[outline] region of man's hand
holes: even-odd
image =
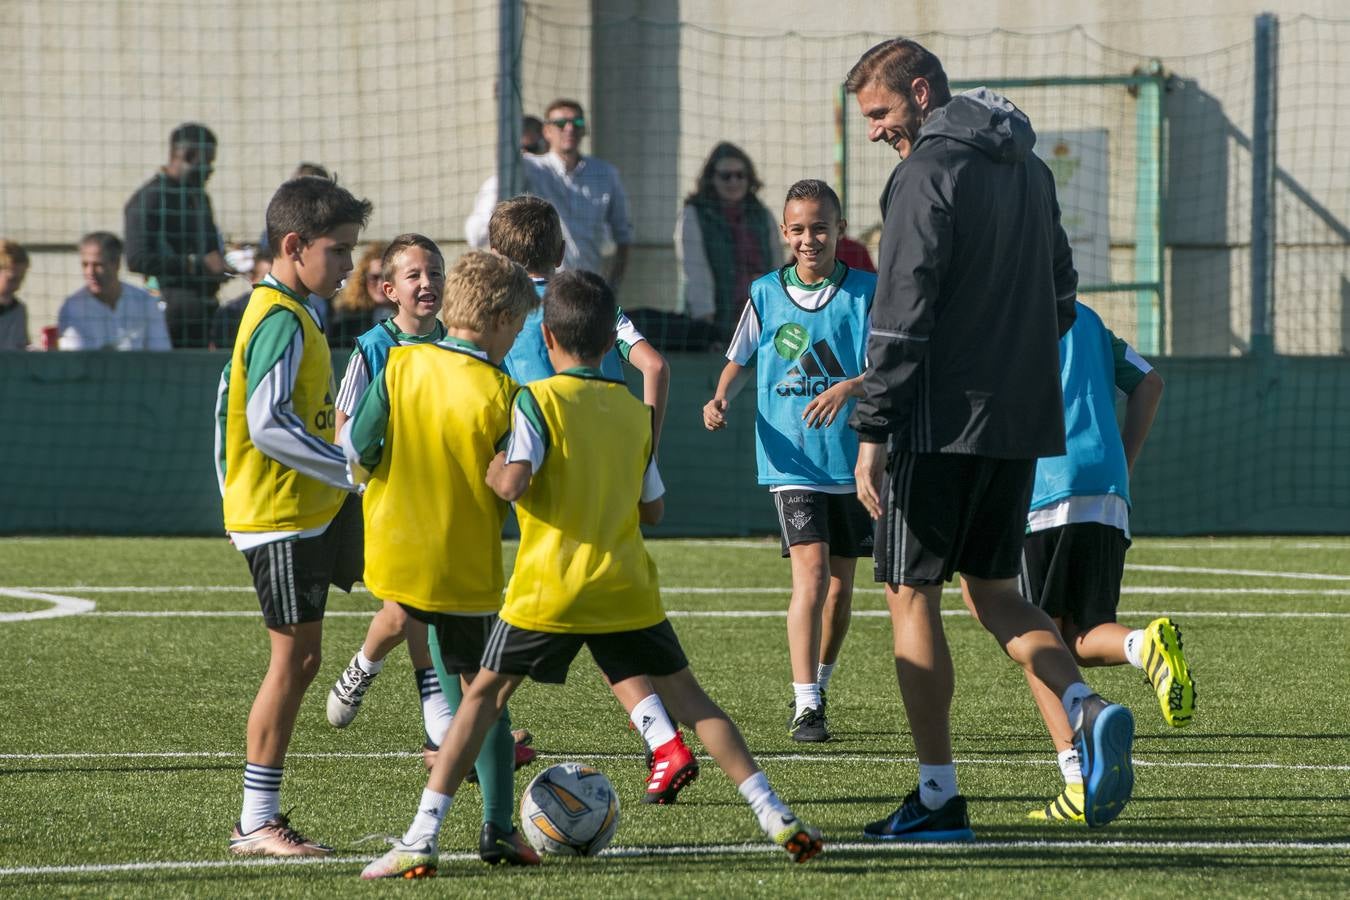
[[[855,466],[855,479],[858,498],[874,520],[878,520],[884,515],[884,505],[881,494],[887,460],[886,445],[882,443],[860,442],[857,462]]]
[[[703,419],[706,429],[712,431],[720,430],[726,426],[727,422],[725,414],[730,402],[725,398],[713,397],[703,408]]]
[[[200,264],[203,272],[208,275],[221,276],[234,273],[226,264],[223,255],[218,251],[212,251],[200,257]]]
[[[802,417],[809,427],[817,429],[831,425],[852,396],[850,382],[840,382],[829,388],[811,400],[803,412]]]

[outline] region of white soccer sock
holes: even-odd
[[[799,716],[808,708],[819,710],[821,706],[819,688],[818,684],[814,682],[802,684],[793,682],[792,686],[795,700],[795,715]]]
[[[793,816],[792,812],[770,786],[764,773],[761,770],[748,778],[738,786],[739,792],[750,806],[762,829],[770,839],[774,839],[785,824],[785,819],[790,820]]]
[[[822,663],[818,665],[817,684],[821,692],[828,690],[829,683],[835,668],[837,664],[826,664]]]
[[[425,734],[432,743],[439,745],[447,732],[453,717],[446,701],[434,668],[416,669],[415,674],[421,699],[421,704]]]
[[[429,838],[433,840],[437,837],[445,816],[453,803],[454,797],[425,788],[420,801],[418,811],[412,823],[402,839],[403,843],[410,846],[420,844]]]
[[[1068,687],[1060,698],[1070,725],[1073,730],[1077,731],[1081,723],[1081,704],[1084,699],[1093,695],[1094,691],[1083,682],[1076,682]]]
[[[1124,641],[1124,653],[1129,663],[1136,668],[1143,669],[1144,665],[1142,656],[1145,639],[1145,631],[1141,629],[1129,632]]]
[[[384,664],[384,660],[370,660],[364,653],[364,648],[359,650],[354,659],[357,665],[368,675],[375,675],[380,672]]]
[[[279,795],[283,774],[283,768],[246,763],[244,774],[243,804],[240,819],[240,834],[246,834],[252,832],[280,813],[280,802]]]
[[[649,748],[654,752],[676,736],[676,729],[658,696],[654,692],[637,703],[630,714],[630,720]]]
[[[921,803],[929,810],[936,810],[958,794],[956,773],[954,763],[940,765],[919,764],[919,790]]]
[[[1082,785],[1083,781],[1080,760],[1076,749],[1070,748],[1057,754],[1059,768],[1066,785]]]

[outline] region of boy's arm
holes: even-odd
[[[1132,475],[1134,465],[1151,429],[1164,390],[1164,381],[1155,370],[1150,370],[1128,396],[1121,437],[1124,448],[1128,473]]]
[[[653,454],[649,461],[643,477],[642,488],[639,500],[639,520],[641,524],[652,525],[659,524],[663,517],[665,489]]]
[[[729,360],[721,373],[714,396],[703,408],[704,427],[711,431],[721,430],[727,425],[726,413],[731,401],[743,388],[748,379],[749,369],[743,365]]]
[[[304,343],[300,322],[289,310],[279,309],[266,316],[250,337],[245,353],[247,384],[246,414],[250,440],[261,453],[298,472],[334,487],[350,490],[344,454],[341,449],[308,432],[294,410],[292,398]]]
[[[826,427],[833,424],[839,413],[850,400],[862,396],[862,374],[832,386],[810,401],[803,412],[802,419],[812,428]]]
[[[344,425],[355,413],[356,408],[366,392],[371,382],[369,369],[364,356],[358,348],[353,349],[335,400],[335,430],[340,434]]]
[[[1164,386],[1163,378],[1129,344],[1107,330],[1112,350],[1115,386],[1127,396],[1126,409],[1121,433],[1128,473],[1132,475],[1133,467],[1151,429],[1161,398]]]
[[[642,374],[643,382],[643,401],[653,410],[653,448],[659,447],[660,434],[668,402],[670,375],[669,365],[663,355],[652,346],[650,342],[644,339],[630,347],[627,356],[628,362]]]
[[[232,364],[232,359],[224,365],[218,385],[215,412],[216,424],[214,444],[215,454],[215,463],[218,485],[222,498],[225,493],[226,459],[226,430],[228,415],[228,395]]]
[[[344,453],[347,464],[347,476],[351,484],[358,485],[368,481],[371,473],[381,460],[388,426],[389,414],[388,387],[382,372],[381,377],[371,384],[361,397],[346,427],[339,426],[338,442]]]
[[[721,374],[713,399],[706,404],[703,410],[705,427],[709,430],[718,430],[726,426],[726,413],[730,403],[744,386],[748,373],[748,363],[756,356],[761,335],[761,325],[758,313],[753,302],[747,302],[726,353],[728,361]]]
[[[549,438],[547,426],[532,395],[527,388],[522,388],[517,394],[513,405],[512,428],[505,450],[494,457],[486,473],[486,482],[501,499],[512,503],[525,493],[534,474],[543,463],[549,448]]]

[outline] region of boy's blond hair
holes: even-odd
[[[551,203],[537,196],[522,195],[500,202],[495,208],[489,222],[489,245],[494,251],[523,266],[528,272],[543,275],[552,273],[558,263],[563,250],[564,239],[559,215]]]
[[[11,269],[28,268],[30,261],[27,252],[19,243],[8,239],[0,239],[0,269]]]
[[[522,266],[497,254],[484,251],[471,251],[462,256],[447,274],[440,319],[447,328],[486,332],[501,319],[523,318],[541,302],[530,278]]]

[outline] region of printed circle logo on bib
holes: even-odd
[[[795,323],[788,323],[783,325],[776,331],[773,341],[774,347],[777,352],[784,360],[793,361],[797,359],[805,352],[809,345],[810,339],[809,333],[802,325]]]

